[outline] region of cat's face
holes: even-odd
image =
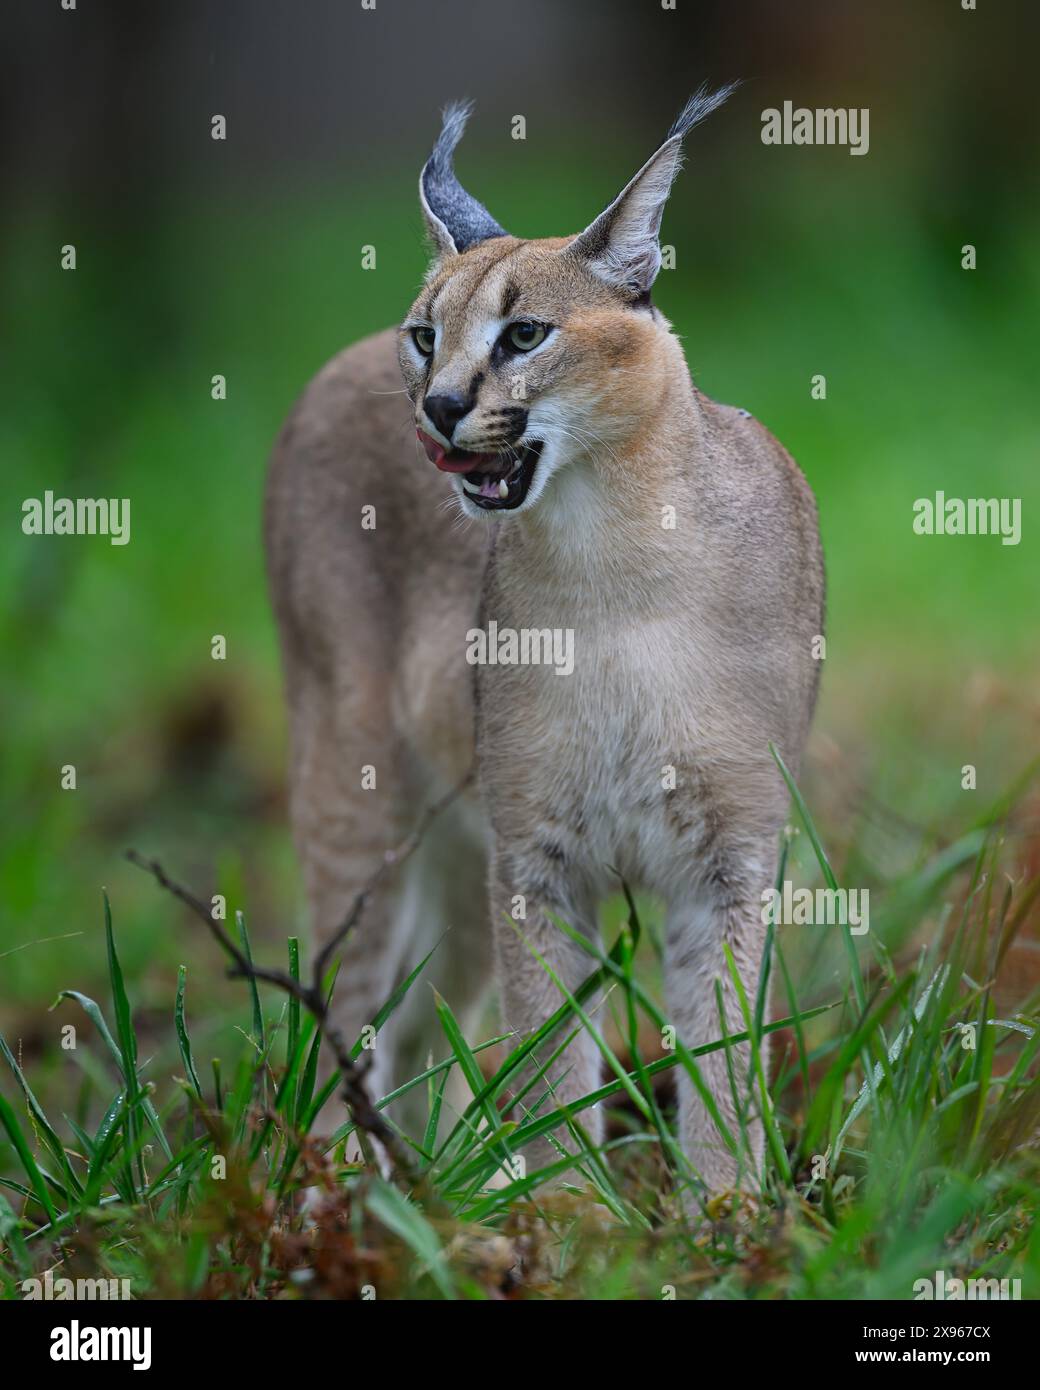
[[[572,238],[525,242],[498,235],[442,262],[412,307],[399,332],[400,361],[419,436],[431,461],[450,474],[463,510],[470,515],[521,511],[537,505],[554,473],[576,457],[615,448],[642,407],[642,369],[658,327],[647,304],[638,305],[593,275],[578,257],[562,254]]]
[[[731,87],[710,94],[703,88],[691,98],[660,147],[603,213],[577,237],[522,241],[512,237],[458,184],[451,162],[470,109],[462,104],[446,108],[441,134],[420,178],[420,202],[436,255],[425,285],[400,329],[400,361],[421,442],[432,464],[451,475],[462,509],[471,516],[518,514],[537,505],[556,476],[573,461],[617,460],[627,438],[655,405],[654,354],[669,327],[650,304],[650,290],[662,262],[658,236],[664,205],[681,158],[681,140],[689,129],[726,99]]]

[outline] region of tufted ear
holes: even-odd
[[[605,211],[570,244],[562,254],[581,258],[600,279],[636,299],[648,294],[660,269],[661,255],[658,238],[664,207],[682,160],[682,139],[691,129],[725,102],[738,84],[732,83],[712,93],[703,85],[691,97],[669,131],[664,142]]]
[[[454,255],[490,238],[508,235],[483,206],[462,188],[453,171],[453,153],[462,135],[472,107],[470,102],[451,103],[444,109],[442,129],[431,154],[422,171],[419,183],[420,199],[428,232],[440,256]]]

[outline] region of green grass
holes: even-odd
[[[416,1089],[427,1098],[422,1132],[405,1135],[407,1167],[387,1176],[373,1163],[345,1161],[350,1122],[329,1134],[321,1114],[334,1082],[318,1089],[316,1022],[273,988],[248,982],[238,1050],[204,1083],[191,1041],[191,982],[182,970],[166,1027],[179,1064],[159,1066],[142,1055],[107,899],[102,914],[110,995],[104,1005],[72,990],[61,993],[61,1019],[89,1020],[93,1030],[66,1054],[63,1093],[47,1114],[9,1046],[1,1046],[9,1078],[0,1102],[0,1281],[11,1298],[32,1275],[129,1279],[134,1297],[625,1298],[911,1298],[916,1278],[1019,1278],[1024,1298],[1040,1295],[1040,1240],[1035,1222],[1040,1176],[1034,1141],[1040,1115],[1037,993],[998,1015],[993,991],[1040,890],[1040,878],[1007,880],[1007,803],[898,882],[883,887],[868,936],[787,925],[770,932],[761,978],[739,987],[745,1027],[737,1036],[644,1060],[646,1038],[666,1022],[636,961],[652,932],[632,898],[618,900],[610,950],[586,943],[590,974],[536,1033],[525,1040],[466,1041],[446,1001],[434,996],[444,1046],[424,1071],[379,1101],[382,1110]],[[768,1144],[760,1169],[746,1168],[745,1194],[705,1197],[675,1142],[660,1078],[681,1066],[701,1091],[698,1057],[749,1040],[751,1067],[731,1071],[739,1132],[723,1131],[738,1154],[751,1104],[764,1116]],[[569,1107],[558,1107],[544,1076],[560,1046],[580,1028],[593,1030],[604,1059],[604,1085]],[[838,882],[803,799],[792,782],[793,800],[813,850],[803,864],[791,832],[779,873]],[[820,956],[824,934],[841,935],[842,980],[825,966],[823,989],[787,957]],[[619,1108],[606,1141],[592,1145],[581,1117],[596,1102]],[[378,1032],[424,975],[429,956],[395,992],[373,1021]],[[540,1135],[555,1139],[559,1154],[540,1169],[515,1166]],[[465,1076],[474,1098],[461,1115],[444,1103],[450,1069]],[[499,1102],[523,1075],[517,1118],[504,1119]],[[767,1075],[763,1044],[772,1035],[782,1040]],[[299,976],[298,943],[289,939],[288,971]]]

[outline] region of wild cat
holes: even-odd
[[[425,973],[470,1030],[486,1001],[494,965],[504,1025],[522,1038],[560,1005],[562,993],[538,957],[572,990],[592,964],[553,918],[593,936],[599,906],[624,880],[664,901],[667,1017],[690,1049],[722,1037],[716,980],[731,1035],[744,1025],[724,947],[753,999],[763,947],[762,890],[772,886],[788,797],[768,744],[797,772],[816,697],[824,580],[814,496],[790,455],[748,412],[713,403],[693,385],[680,345],[650,294],[661,263],[658,232],[686,133],[731,93],[699,90],[661,144],[610,205],[579,236],[515,239],[455,179],[452,160],[469,108],[453,105],[420,179],[420,199],[435,258],[404,323],[341,352],[313,379],[282,430],[270,467],[265,532],[290,710],[292,820],[318,940],[330,935],[386,851],[404,840],[421,809],[463,779],[476,754],[480,785],[437,820],[400,876],[377,895],[344,950],[335,1008],[352,1036],[437,939],[441,942]],[[751,1113],[748,1152],[731,1152],[683,1068],[679,1068],[679,1131],[692,1170],[714,1191],[749,1179],[761,1154],[762,1126]],[[376,1043],[372,1090],[382,1095],[420,1069],[432,1040],[430,992],[419,985]],[[704,1055],[700,1071],[731,1134],[746,1094],[747,1048],[733,1050],[734,1088],[724,1050]],[[600,1085],[600,1054],[583,1030],[549,1073],[559,1104]],[[539,641],[527,643],[528,660],[470,662],[487,633],[540,634],[570,645],[570,663],[538,659]],[[595,1138],[603,1117],[582,1114]]]

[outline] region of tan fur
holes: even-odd
[[[589,961],[551,921],[553,913],[592,935],[600,902],[618,887],[616,873],[665,900],[668,1015],[690,1048],[720,1036],[714,981],[720,979],[730,1032],[743,1026],[722,948],[728,943],[753,999],[762,949],[761,891],[772,884],[787,799],[768,742],[798,771],[818,682],[811,641],[822,631],[823,573],[813,498],[796,465],[761,424],[698,393],[666,320],[612,281],[639,248],[630,226],[601,264],[570,238],[525,242],[499,235],[457,255],[447,245],[399,334],[382,333],[342,353],[313,381],[284,428],[271,465],[266,542],[285,661],[292,739],[292,817],[319,939],[333,929],[383,852],[404,837],[422,806],[462,776],[472,756],[476,715],[480,791],[450,814],[401,884],[375,901],[345,955],[337,1003],[346,1027],[358,1030],[431,939],[448,930],[428,976],[470,1024],[484,996],[493,940],[504,1022],[522,1036],[558,1007],[561,993],[531,952],[542,954],[570,989],[589,971]],[[526,437],[546,440],[527,499],[514,512],[482,515],[415,445],[413,424],[432,430],[422,404],[434,391],[463,390],[482,372],[474,406],[454,429],[454,448],[498,449],[518,369],[525,379]],[[466,632],[495,619],[501,628],[574,629],[575,666],[567,677],[544,665],[467,666]],[[751,1109],[752,1152],[734,1160],[679,1069],[683,1150],[711,1189],[751,1180],[761,1155],[761,1126]],[[399,1084],[424,1055],[432,1012],[426,993],[379,1041],[379,1084]],[[522,362],[493,360],[504,295],[517,289],[508,321],[532,317],[554,325],[551,338]],[[553,1073],[563,1101],[599,1084],[599,1054],[582,1035]],[[737,1126],[724,1053],[714,1053],[701,1068],[728,1124]],[[439,343],[427,371],[407,330],[415,322],[436,325]],[[376,766],[378,790],[361,791],[362,765]],[[736,1049],[741,1100],[746,1093],[747,1049]],[[377,530],[361,529],[364,505],[376,506]],[[526,920],[509,917],[518,894],[526,900]],[[676,529],[662,527],[663,508],[676,508]]]

